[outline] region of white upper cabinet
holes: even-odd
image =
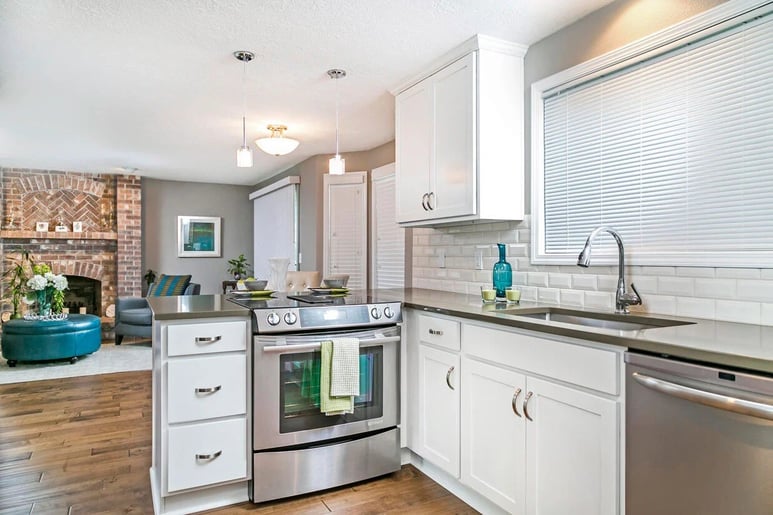
[[[406,226],[469,222],[479,220],[522,220],[524,209],[523,169],[523,57],[527,47],[483,36],[476,36],[440,59],[426,72],[392,91],[396,94],[396,151],[397,221]]]

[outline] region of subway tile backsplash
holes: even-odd
[[[532,265],[529,260],[530,250],[529,216],[522,222],[500,222],[436,228],[414,228],[413,233],[413,287],[440,289],[461,293],[479,294],[481,284],[491,284],[491,269],[498,256],[496,243],[507,243],[507,259],[513,268],[513,284],[522,290],[523,300],[607,310],[614,309],[614,292],[617,281],[617,269],[613,266],[592,266],[588,269],[567,265]],[[631,308],[649,313],[759,324],[773,326],[773,269],[738,269],[732,268],[631,266],[626,269],[626,281],[634,282],[644,301],[644,305]],[[482,256],[482,269],[476,265]],[[438,256],[445,256],[444,268],[442,261]]]

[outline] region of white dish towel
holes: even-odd
[[[359,349],[359,339],[355,338],[332,338],[333,346],[333,352],[331,366],[331,377],[330,396],[358,396],[360,392]]]

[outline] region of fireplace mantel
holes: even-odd
[[[116,232],[96,232],[92,231],[86,232],[61,232],[49,231],[45,232],[18,230],[0,230],[0,238],[9,239],[35,240],[48,239],[62,239],[99,240],[117,240],[118,236]]]

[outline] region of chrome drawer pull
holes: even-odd
[[[429,329],[429,334],[433,335],[442,336],[444,331],[440,330]]]
[[[528,411],[528,403],[533,394],[533,392],[529,391],[526,395],[523,404],[523,412],[525,416],[529,421],[533,421],[533,419],[530,415]]]
[[[216,336],[212,337],[196,337],[195,339],[195,343],[200,344],[204,344],[215,343],[221,340],[223,338],[220,336]]]
[[[520,395],[522,391],[521,388],[517,388],[514,393],[514,394],[512,398],[511,404],[513,412],[519,417],[523,416],[518,412],[517,407],[517,400]]]
[[[450,380],[450,376],[456,367],[452,366],[448,369],[446,376],[446,382],[448,386],[451,390],[455,390],[455,388],[451,385]]]
[[[195,388],[195,392],[198,394],[211,393],[215,393],[222,389],[222,385],[218,385],[214,387]]]
[[[211,454],[195,454],[196,460],[206,460],[211,461],[217,458],[222,455],[222,450],[220,450],[216,452]]]

